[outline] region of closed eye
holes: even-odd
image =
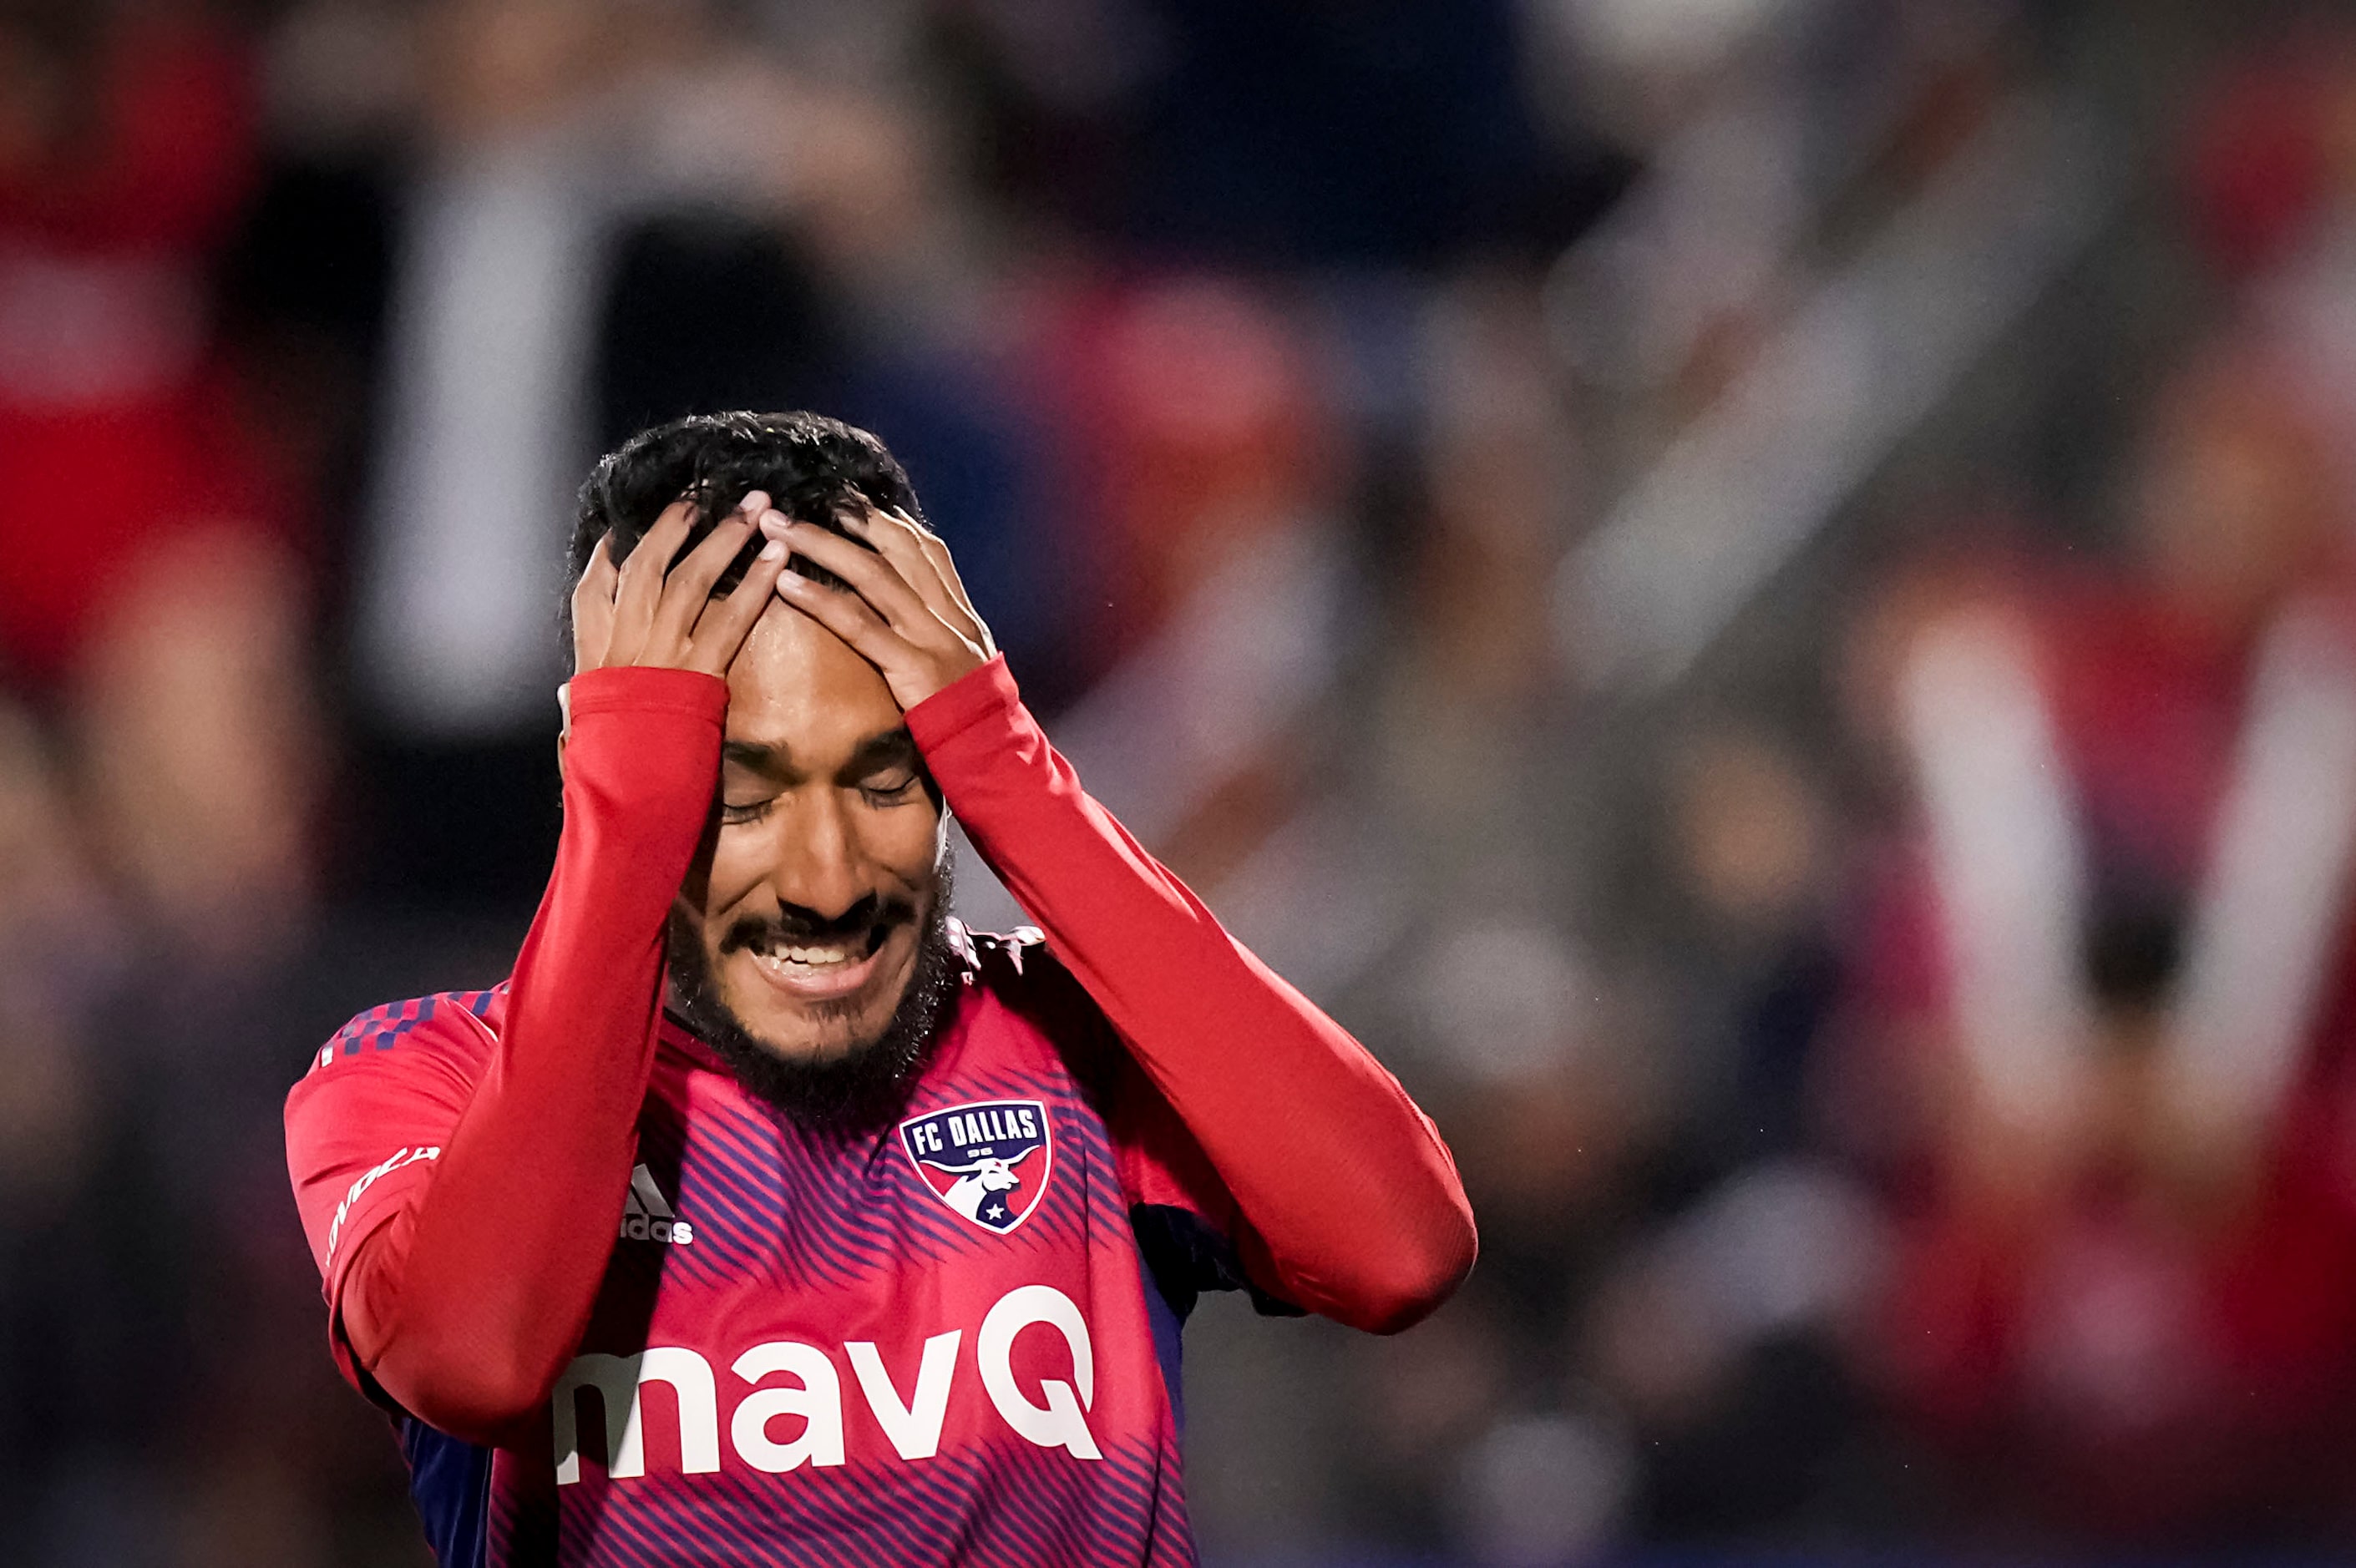
[[[873,804],[883,805],[897,804],[909,796],[919,782],[919,775],[911,770],[902,770],[862,782],[860,787],[862,795]]]
[[[744,825],[756,821],[766,815],[774,804],[774,796],[740,804],[723,802],[721,807],[720,820],[723,826]]]

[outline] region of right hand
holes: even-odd
[[[765,516],[782,521],[765,492],[755,491],[673,571],[669,568],[691,527],[697,506],[686,498],[669,505],[618,568],[610,557],[611,534],[599,540],[572,598],[576,675],[592,669],[626,666],[679,668],[723,677],[769,601],[788,557],[784,546],[774,542],[764,549],[743,580],[723,600],[712,599],[712,585],[755,532]]]

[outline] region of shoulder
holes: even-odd
[[[1103,1025],[1104,1014],[1073,975],[1049,949],[1043,933],[1036,928],[1020,925],[1005,933],[977,933],[952,922],[951,941],[960,949],[969,980],[1012,1009],[1044,1023]]]
[[[297,1095],[342,1078],[387,1072],[455,1074],[470,1080],[489,1058],[503,1023],[508,986],[504,983],[490,989],[440,993],[377,1006],[352,1018],[313,1053]]]
[[[312,1055],[308,1071],[291,1089],[284,1105],[284,1125],[289,1169],[308,1218],[322,1220],[339,1197],[348,1201],[406,1164],[433,1159],[464,1112],[493,1053],[505,1001],[504,987],[489,991],[440,993],[371,1008],[350,1020]],[[323,1260],[332,1253],[332,1228],[316,1234]]]
[[[1021,925],[1004,933],[980,933],[953,924],[952,938],[962,949],[969,980],[1012,1015],[1044,1037],[1084,1086],[1099,1090],[1108,1087],[1107,1078],[1119,1058],[1118,1038],[1100,1006],[1050,949],[1037,928]]]

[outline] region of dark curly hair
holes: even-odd
[[[807,411],[767,413],[737,411],[689,417],[641,432],[599,461],[582,488],[569,551],[567,584],[579,580],[599,539],[611,533],[610,558],[623,562],[668,506],[683,497],[695,501],[697,515],[675,560],[684,559],[749,491],[764,490],[787,516],[843,533],[835,512],[856,498],[924,520],[921,507],[902,465],[875,436],[836,420]],[[764,542],[756,534],[719,579],[713,592],[723,593],[739,582]],[[796,558],[794,570],[821,582],[842,587],[838,578],[805,559]]]

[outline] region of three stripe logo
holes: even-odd
[[[684,1246],[693,1243],[692,1224],[680,1218],[660,1192],[648,1167],[642,1163],[635,1166],[621,1220],[619,1235],[622,1240],[648,1240],[667,1244]]]

